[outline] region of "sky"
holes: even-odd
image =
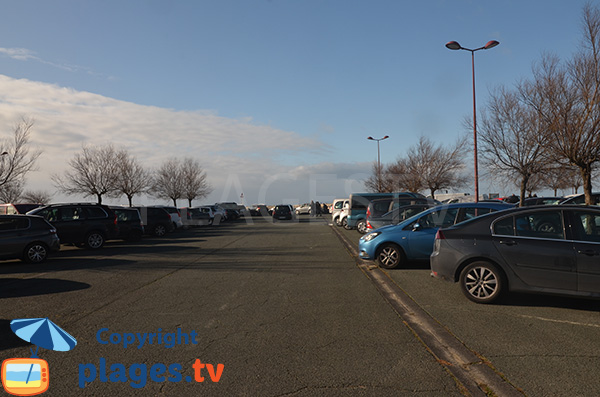
[[[227,201],[249,204],[303,203],[312,200],[326,202],[362,191],[377,158],[377,144],[366,137],[391,137],[380,143],[381,163],[393,163],[424,135],[440,145],[453,144],[461,135],[470,134],[463,122],[473,111],[471,60],[469,51],[449,51],[444,44],[455,39],[465,48],[479,48],[490,40],[500,41],[500,46],[475,53],[477,109],[483,109],[490,92],[500,86],[510,87],[522,79],[531,77],[532,66],[547,52],[568,60],[581,42],[583,0],[451,0],[211,0],[160,1],[152,0],[95,0],[0,1],[0,139],[11,138],[16,123],[24,117],[34,119],[31,146],[42,150],[36,171],[28,174],[26,189],[48,191],[55,201],[96,200],[57,193],[51,178],[70,169],[68,163],[85,145],[111,145],[126,149],[150,170],[170,158],[195,157],[207,174],[213,193],[193,205]],[[480,182],[480,193],[510,194],[518,190],[513,186],[501,186],[484,178]],[[143,195],[133,200],[142,204],[169,204],[164,200]],[[104,200],[112,204],[126,203],[125,197]],[[473,194],[473,185],[461,189]],[[589,3],[600,8],[600,0]]]

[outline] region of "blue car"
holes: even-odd
[[[514,205],[499,201],[497,202],[462,203],[442,205],[428,209],[398,224],[381,227],[361,237],[359,241],[359,256],[363,259],[376,260],[381,267],[389,269],[398,267],[407,260],[427,260],[431,255],[437,229],[451,226],[474,217],[495,211],[513,208]]]

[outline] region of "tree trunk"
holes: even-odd
[[[529,175],[523,175],[521,181],[520,187],[520,191],[519,206],[522,207],[524,206],[525,196],[527,187],[527,183],[529,179]]]
[[[583,188],[585,197],[585,201],[586,205],[594,205],[592,194],[592,176],[591,167],[590,163],[580,167],[581,175],[583,183]]]
[[[97,198],[98,202],[96,203],[101,204],[102,204],[102,196],[101,194],[97,194]]]
[[[129,206],[130,207],[132,207],[132,197],[134,196],[130,195],[127,195]]]

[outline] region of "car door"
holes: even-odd
[[[565,225],[563,217],[563,211],[559,209],[519,213],[518,215],[502,218],[493,224],[493,231],[492,240],[495,247],[520,280],[532,287],[576,291],[577,284],[576,260],[572,241],[565,239]]]
[[[0,218],[0,257],[7,258],[11,258],[20,255],[27,243],[28,239],[27,234],[29,226],[29,221],[26,217],[21,219],[13,217],[8,217],[4,218]]]
[[[75,206],[66,206],[59,208],[57,221],[53,222],[56,228],[61,242],[69,243],[80,242],[85,239],[85,230],[84,219],[85,217],[82,208]]]
[[[600,211],[584,209],[585,210],[573,210],[570,214],[574,243],[574,248],[577,260],[577,268],[578,290],[584,292],[600,292]]]
[[[441,227],[447,227],[454,224],[459,210],[458,208],[440,208],[440,209],[428,212],[418,219],[418,221],[407,227],[409,231],[407,239],[408,241],[406,253],[408,258],[413,259],[428,259],[433,251],[433,246],[437,230]]]

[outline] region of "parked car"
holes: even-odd
[[[160,237],[174,230],[173,222],[171,216],[164,208],[151,206],[149,207],[139,206],[135,207],[140,213],[145,233]]]
[[[11,203],[7,203],[5,204],[0,204],[0,215],[22,214],[26,214],[27,212],[39,207],[43,204],[23,203],[19,204],[19,203],[15,204]]]
[[[61,243],[72,243],[78,245],[83,245],[91,249],[97,249],[102,247],[106,241],[117,237],[118,233],[117,218],[115,214],[108,206],[94,203],[62,203],[60,204],[51,204],[31,210],[26,214],[33,215],[38,215],[42,217],[52,224],[56,228]]]
[[[291,206],[286,204],[279,204],[281,205],[276,205],[273,210],[272,217],[276,220],[292,220],[293,218],[293,212]]]
[[[344,227],[349,230],[358,227],[360,222],[361,228],[366,228],[366,213],[369,203],[374,200],[384,198],[404,197],[409,198],[424,198],[426,197],[418,193],[406,192],[397,192],[393,193],[355,193],[350,195],[347,216],[341,219],[341,222]]]
[[[144,228],[140,213],[137,208],[117,206],[111,206],[110,208],[115,214],[117,218],[117,223],[118,231],[117,238],[132,241],[140,240],[144,233]]]
[[[359,256],[363,259],[376,260],[381,267],[390,269],[398,267],[408,260],[421,260],[428,259],[432,252],[435,235],[438,229],[442,227],[447,227],[471,218],[490,212],[515,207],[510,204],[499,202],[491,203],[459,203],[436,206],[420,213],[396,225],[385,226],[363,236],[359,239]]]
[[[390,197],[380,199],[372,200],[367,207],[366,218],[357,222],[356,228],[359,233],[364,234],[368,231],[388,224],[396,224],[403,220],[419,212],[415,210],[422,207],[421,211],[442,203],[429,198],[415,197]],[[399,211],[393,212],[394,210],[399,208],[418,204],[425,205],[408,211],[409,215],[404,212]],[[378,224],[378,226],[373,226],[373,224]],[[401,220],[402,214],[404,216]]]
[[[431,270],[434,277],[459,283],[464,294],[469,299],[478,303],[494,303],[508,291],[555,294],[588,297],[600,297],[600,208],[589,206],[563,205],[557,206],[523,207],[491,214],[445,229],[438,230],[431,258]]]
[[[346,199],[335,199],[332,204],[331,215],[332,213],[332,222],[338,226],[341,226],[341,222],[340,215],[345,205],[349,205],[349,198],[344,198]]]
[[[60,249],[60,242],[56,228],[40,216],[26,215],[0,215],[0,259],[19,259],[31,263],[40,263],[46,260],[49,253]]]
[[[565,197],[560,203],[562,205],[574,204],[581,205],[585,205],[585,194],[576,194],[578,195],[573,195]],[[600,193],[598,192],[593,192],[592,195],[593,201],[593,205],[600,205]]]
[[[305,203],[295,208],[295,212],[297,216],[298,215],[306,214],[310,215],[312,211],[310,203]]]
[[[263,204],[256,204],[258,205],[253,205],[249,210],[251,216],[267,216],[269,215],[269,211],[267,206]]]
[[[529,197],[531,198],[526,198],[524,202],[524,206],[545,205],[554,205],[558,204],[565,199],[561,197]]]
[[[209,211],[203,211],[203,207],[183,207],[179,209],[181,216],[184,228],[202,226],[209,225],[212,221],[211,213],[209,208],[204,208]]]
[[[408,205],[396,208],[384,214],[377,217],[370,216],[370,213],[367,214],[366,226],[367,232],[371,231],[378,228],[389,225],[395,225],[427,209],[436,206],[436,204],[415,204],[413,205]]]
[[[165,209],[169,214],[171,218],[171,220],[173,224],[173,230],[183,228],[183,223],[180,212],[178,208],[173,206],[156,206]]]

